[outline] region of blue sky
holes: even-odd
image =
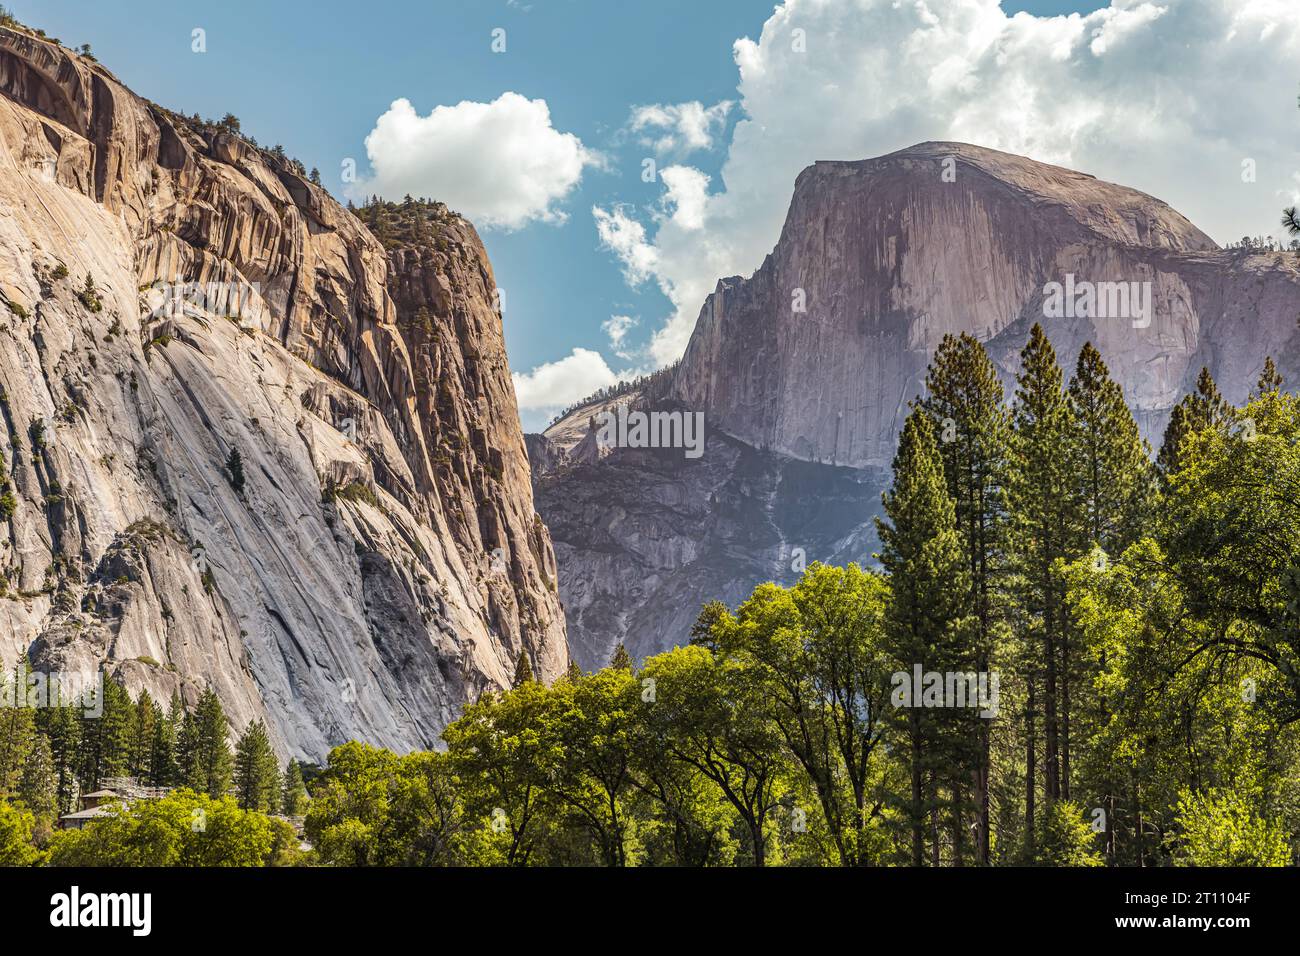
[[[15,15],[72,45],[90,42],[100,60],[137,92],[179,111],[217,117],[229,111],[263,144],[281,143],[290,154],[320,169],[326,187],[343,197],[342,163],[352,157],[365,178],[371,168],[364,140],[396,99],[410,100],[416,118],[464,102],[490,105],[507,92],[545,102],[554,132],[544,131],[556,150],[580,140],[582,160],[571,185],[514,229],[479,225],[507,300],[505,331],[512,368],[521,373],[589,351],[590,356],[523,387],[525,426],[536,428],[555,410],[538,402],[570,398],[615,373],[655,367],[678,349],[716,269],[751,271],[773,243],[796,170],[819,158],[857,158],[982,127],[969,100],[951,115],[925,117],[925,108],[877,81],[880,102],[864,104],[860,135],[810,133],[776,140],[763,117],[802,116],[781,111],[779,90],[764,82],[783,61],[774,47],[794,23],[807,23],[815,67],[791,74],[792,97],[801,78],[816,80],[808,89],[811,112],[823,91],[863,72],[845,51],[898,46],[888,35],[899,23],[886,0],[858,0],[869,11],[830,15],[819,0],[791,0],[785,20],[770,0],[661,0],[647,4],[589,0],[493,0],[212,3],[132,0],[128,8],[95,0],[7,0]],[[1104,141],[1114,122],[1073,137],[1061,150],[1025,130],[1042,127],[1041,117],[997,115],[991,145],[1036,147],[1040,159],[1074,161],[1087,170],[1157,192],[1162,181],[1136,182],[1163,148],[1190,182],[1183,189],[1195,205],[1194,165],[1171,144]],[[706,108],[732,102],[704,148],[658,150],[644,140],[669,129],[629,130],[634,107],[696,103]],[[697,224],[685,221],[685,194],[667,199],[665,178],[643,183],[642,162],[653,155],[661,171],[673,165],[690,172],[683,185],[708,183],[694,201],[710,205]],[[1005,0],[1003,10],[1045,17],[1104,8],[1097,0]],[[929,0],[929,6],[960,34],[975,33],[972,9],[990,0]],[[434,198],[447,198],[455,163],[423,179]],[[978,97],[981,83],[1005,97],[981,72],[985,58],[969,52],[972,75],[966,95]],[[744,78],[733,45],[742,36],[756,40]],[[635,319],[616,346],[607,327],[614,315]],[[1131,44],[1155,29],[1137,20],[1117,37]],[[765,150],[775,157],[770,184],[755,176]],[[1170,0],[1191,7],[1272,0]],[[191,33],[205,30],[207,53],[192,53]],[[1140,74],[1149,55],[1127,58],[1122,68]],[[493,29],[505,29],[506,52],[492,52]],[[1293,102],[1295,84],[1288,73],[1277,99]],[[841,126],[853,117],[813,116],[806,121]],[[1235,180],[1235,153],[1228,143],[1222,161]],[[601,238],[593,208],[614,232]],[[676,330],[652,339],[676,313]],[[720,197],[744,185],[753,196]],[[1098,79],[1093,100],[1111,98]],[[750,118],[749,128],[737,137],[736,122]],[[1042,69],[1026,65],[1027,83]],[[957,94],[944,92],[939,110]],[[1279,128],[1295,118],[1279,113]]]

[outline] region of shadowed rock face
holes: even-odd
[[[707,416],[710,442],[698,463],[626,450],[593,459],[590,442],[577,443],[595,406],[581,407],[546,431],[546,455],[533,457],[539,508],[554,532],[571,647],[583,666],[602,665],[619,639],[640,656],[685,642],[700,604],[713,598],[735,603],[764,580],[790,580],[793,547],[814,559],[873,563],[875,516],[908,403],[922,392],[927,363],[944,334],[968,332],[984,342],[1011,396],[1020,351],[1035,320],[1044,324],[1068,377],[1084,341],[1098,346],[1148,438],[1157,443],[1172,408],[1206,364],[1229,400],[1243,401],[1270,353],[1291,382],[1297,381],[1296,317],[1300,312],[1300,273],[1295,255],[1224,251],[1169,206],[1143,193],[1013,155],[957,143],[927,143],[870,161],[817,163],[800,174],[779,244],[750,278],[723,278],[705,304],[667,397]],[[1150,282],[1150,324],[1139,317],[1047,317],[1044,287],[1069,275],[1079,282]]]
[[[637,659],[686,642],[702,603],[716,599],[734,606],[760,581],[795,582],[802,567],[817,560],[830,563],[869,562],[876,539],[869,517],[879,512],[882,476],[875,471],[817,465],[758,450],[714,431],[699,459],[686,459],[680,450],[617,449],[596,458],[574,445],[575,457],[545,436],[529,436],[530,446],[547,445],[544,454],[533,453],[536,498],[554,537],[572,656],[586,670],[606,665],[620,640]]]
[[[4,390],[0,443],[16,509],[0,526],[0,651],[7,662],[27,650],[39,665],[78,671],[104,663],[110,675],[165,700],[177,689],[192,701],[207,681],[218,691],[236,728],[264,716],[282,753],[320,759],[332,744],[354,737],[399,749],[433,745],[444,725],[485,687],[507,686],[520,652],[548,679],[563,673],[568,657],[549,534],[535,511],[488,259],[472,225],[439,205],[419,206],[421,239],[384,244],[289,161],[221,130],[196,124],[134,96],[100,65],[20,31],[0,30],[0,296],[0,385]],[[161,311],[156,283],[199,283],[207,296]],[[236,492],[226,466],[234,449],[243,457],[244,491]],[[81,294],[91,274],[99,301]]]

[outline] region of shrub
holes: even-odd
[[[103,305],[98,290],[90,273],[87,273],[84,285],[77,293],[77,297],[86,309],[94,313],[102,311]]]
[[[352,482],[347,485],[339,488],[335,492],[335,496],[351,502],[364,502],[375,508],[379,508],[379,502],[373,491],[362,482]]]
[[[1050,804],[1041,815],[1035,863],[1055,867],[1093,867],[1105,865],[1099,850],[1097,836],[1088,822],[1080,805],[1072,801],[1058,800]]]
[[[38,865],[42,860],[42,854],[33,844],[33,835],[35,827],[35,819],[32,813],[10,805],[7,801],[0,800],[0,866],[9,867],[22,867]]]
[[[1249,866],[1288,866],[1291,862],[1290,847],[1284,830],[1278,822],[1258,814],[1245,798],[1236,792],[1214,790],[1198,794],[1184,791],[1179,798],[1176,821],[1179,835],[1176,839],[1173,856],[1176,865],[1204,867]]]
[[[232,448],[226,463],[226,469],[229,480],[236,493],[242,496],[245,489],[245,477],[242,458],[238,448]]]

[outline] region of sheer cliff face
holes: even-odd
[[[763,452],[714,431],[699,459],[685,459],[679,451],[618,449],[598,458],[582,443],[567,448],[567,439],[530,436],[538,505],[554,535],[573,658],[587,670],[606,665],[620,641],[638,659],[686,642],[703,603],[717,599],[734,606],[746,598],[756,583],[770,580],[793,585],[804,567],[816,560],[838,564],[868,561],[876,542],[871,517],[879,512],[882,478],[879,472],[821,465]]]
[[[1243,398],[1269,349],[1277,353],[1293,330],[1298,274],[1294,256],[1246,256],[1222,251],[1182,216],[1154,198],[1083,174],[995,151],[954,143],[928,143],[874,160],[818,163],[801,173],[777,248],[750,279],[724,279],[704,305],[676,381],[676,396],[733,437],[796,457],[859,466],[888,466],[907,402],[920,392],[928,359],[944,334],[966,331],[983,341],[1009,380],[1032,322],[1041,321],[1066,364],[1089,339],[1101,350],[1149,437],[1158,437],[1169,410],[1206,364],[1233,399]],[[1127,317],[1044,317],[1044,287],[1071,275],[1079,282],[1150,283],[1152,317],[1143,328]]]
[[[581,407],[534,440],[538,505],[554,534],[573,654],[586,667],[602,665],[619,640],[641,656],[684,642],[700,605],[713,598],[735,603],[763,580],[792,581],[796,559],[872,563],[877,544],[872,524],[908,402],[921,395],[928,358],[946,333],[969,332],[984,342],[1011,395],[1018,358],[1033,322],[1042,322],[1068,375],[1085,340],[1099,347],[1148,438],[1157,443],[1171,409],[1206,364],[1229,400],[1242,402],[1270,353],[1291,383],[1297,380],[1296,316],[1300,311],[1300,273],[1294,253],[1255,255],[1221,250],[1182,216],[1154,198],[1086,175],[995,151],[954,143],[930,143],[868,161],[817,163],[800,175],[780,241],[753,277],[723,279],[704,305],[669,397],[707,415],[709,444],[697,462],[623,449],[598,459],[580,439],[596,406]],[[1044,289],[1072,274],[1077,282],[1150,283],[1150,317],[1047,317]]]
[[[487,253],[469,223],[435,206],[420,241],[380,244],[364,225],[286,161],[229,134],[194,125],[135,96],[99,65],[18,31],[0,30],[0,302],[0,437],[14,513],[0,512],[0,651],[8,662],[26,650],[45,668],[83,671],[102,662],[131,689],[193,697],[210,681],[237,726],[264,716],[283,752],[318,758],[333,744],[354,737],[401,749],[430,745],[463,703],[485,687],[507,685],[520,652],[548,679],[562,673],[568,658],[549,533],[535,513]],[[242,459],[242,493],[227,467],[235,450]],[[187,284],[170,304],[160,284]]]

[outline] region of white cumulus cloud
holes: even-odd
[[[526,373],[512,373],[518,405],[521,410],[560,408],[585,398],[598,389],[616,384],[621,377],[611,370],[605,360],[597,351],[576,347],[569,355],[556,361],[540,365]]]
[[[716,137],[725,129],[727,115],[733,105],[732,101],[722,101],[706,109],[699,100],[677,104],[653,104],[634,108],[628,124],[633,132],[641,134],[640,142],[661,154],[676,153],[681,154],[713,148]]]
[[[546,101],[507,91],[490,103],[464,101],[452,106],[437,106],[426,116],[419,115],[409,99],[398,99],[379,117],[364,142],[373,174],[355,185],[356,198],[376,193],[392,200],[407,195],[437,197],[481,226],[514,230],[532,221],[562,222],[566,214],[557,206],[578,184],[586,167],[599,164],[600,156],[585,147],[577,136],[554,129]]]
[[[620,358],[627,359],[631,358],[630,354],[624,347],[624,342],[629,331],[640,323],[636,317],[624,315],[612,315],[609,319],[602,323],[601,328],[608,336],[611,347]]]
[[[665,186],[664,208],[670,210],[671,220],[687,232],[703,228],[705,211],[708,199],[707,190],[710,178],[701,171],[690,166],[670,166],[661,171],[660,176]]]
[[[641,284],[658,271],[657,252],[648,241],[645,227],[630,215],[626,206],[617,206],[609,210],[593,207],[592,212],[602,246],[612,251],[623,264],[625,279],[634,287]]]
[[[1300,59],[1300,5],[1293,0],[1123,0],[1085,16],[1006,15],[997,0],[784,0],[767,20],[758,39],[742,38],[734,44],[741,112],[713,193],[685,174],[675,182],[663,171],[664,198],[641,216],[622,206],[593,210],[602,243],[618,257],[630,282],[654,281],[673,304],[673,313],[653,337],[651,355],[661,365],[681,355],[704,298],[722,276],[752,273],[778,238],[797,174],[813,161],[876,157],[926,140],[956,140],[991,147],[1078,169],[1149,193],[1169,203],[1222,243],[1247,235],[1278,233],[1279,206],[1296,188],[1297,116],[1293,78]],[[666,113],[643,126],[678,134]],[[1244,159],[1255,159],[1257,182],[1242,181]]]
[[[566,407],[589,397],[597,390],[635,379],[648,373],[650,369],[637,367],[614,371],[600,354],[594,350],[577,347],[567,356],[553,362],[544,363],[525,373],[512,373],[521,420],[526,430],[544,430],[551,418]]]

